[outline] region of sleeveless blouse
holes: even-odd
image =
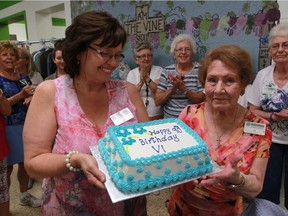
[[[248,174],[252,165],[254,158],[269,158],[269,148],[271,144],[272,133],[268,126],[268,121],[258,117],[248,111],[240,124],[234,130],[229,139],[224,141],[217,149],[213,148],[212,144],[209,139],[207,127],[204,115],[204,111],[205,103],[204,103],[187,106],[178,117],[190,127],[204,140],[208,147],[209,151],[209,155],[214,162],[221,166],[225,166],[227,162],[232,160],[236,153],[243,153],[243,157],[238,164],[238,167],[241,172]],[[175,187],[171,195],[169,202],[168,210],[171,216],[187,215],[224,216],[235,216],[241,214],[245,208],[244,203],[244,198],[236,193],[233,189],[228,188],[224,182],[214,185],[199,187],[192,182],[189,182]],[[266,125],[266,130],[264,135],[257,135],[243,132],[245,122],[261,123]]]
[[[117,80],[111,80],[105,83],[108,91],[109,99],[109,108],[107,121],[103,128],[97,128],[93,124],[87,117],[81,108],[73,85],[73,81],[68,75],[64,75],[54,80],[56,86],[55,103],[55,111],[58,125],[56,138],[52,153],[65,154],[72,150],[76,150],[82,153],[91,154],[88,146],[93,146],[98,145],[98,141],[104,136],[108,127],[114,125],[109,117],[113,114],[123,109],[128,107],[135,117],[123,124],[137,123],[136,110],[129,98],[125,82]],[[106,190],[102,190],[90,184],[83,172],[69,172],[59,176],[44,179],[42,187],[44,192],[44,198],[42,206],[42,215],[56,216],[63,215],[71,216],[72,215],[105,215],[114,216],[124,215],[124,201],[113,204]]]

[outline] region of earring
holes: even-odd
[[[81,64],[80,63],[80,60],[78,58],[77,60],[77,65]]]

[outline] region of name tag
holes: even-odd
[[[261,135],[265,135],[266,126],[265,124],[250,122],[245,122],[244,128],[244,132],[247,133]]]
[[[126,108],[116,113],[111,115],[110,118],[116,126],[120,125],[129,120],[133,118],[134,117],[130,110],[128,109],[130,108]]]

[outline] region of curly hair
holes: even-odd
[[[19,49],[16,44],[7,40],[2,40],[4,41],[0,41],[0,53],[1,53],[5,50],[12,49],[14,51],[16,58],[17,61],[19,58]]]

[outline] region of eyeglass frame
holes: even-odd
[[[270,45],[269,48],[270,49],[274,52],[278,51],[281,45],[282,49],[287,50],[288,50],[288,41],[286,41],[282,43],[275,43]]]
[[[187,53],[185,52],[189,53],[187,52],[192,52],[194,51],[190,48],[186,47],[187,48],[179,48],[174,50],[174,52],[178,53],[180,52]]]
[[[125,58],[125,55],[123,53],[119,54],[116,54],[112,55],[111,53],[102,51],[98,48],[95,48],[90,45],[87,46],[87,47],[98,53],[101,57],[107,60],[113,59],[111,58],[114,57],[115,61],[120,62]],[[119,56],[119,59],[117,59],[117,56]]]
[[[151,54],[147,54],[139,55],[136,56],[136,59],[143,59],[148,58],[149,59],[153,57],[153,56],[152,52]]]

